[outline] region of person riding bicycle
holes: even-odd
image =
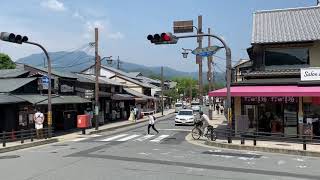
[[[209,122],[210,121],[208,116],[201,111],[200,113],[199,111],[200,116],[200,120],[202,123],[202,127],[201,127],[203,134],[206,134],[208,130],[208,126],[210,125]]]

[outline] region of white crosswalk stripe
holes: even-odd
[[[77,138],[70,141],[77,142],[82,141],[88,139],[87,137],[81,137]]]
[[[140,138],[133,140],[136,141],[140,141],[140,142],[151,138],[155,136],[156,135],[148,135],[144,136]]]
[[[141,136],[139,135],[138,135],[134,134],[136,135],[131,135],[123,138],[121,139],[116,140],[118,141],[125,141]]]
[[[116,139],[121,138],[128,135],[129,134],[121,134],[116,136],[110,137],[99,141],[111,141]]]
[[[153,142],[159,142],[165,138],[169,136],[170,135],[160,135],[160,136],[150,141]]]

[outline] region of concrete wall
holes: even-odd
[[[315,42],[314,46],[310,48],[309,54],[310,58],[310,66],[313,67],[320,67],[320,42]]]

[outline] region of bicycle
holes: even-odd
[[[202,124],[203,125],[201,121],[199,121],[195,123],[195,127],[192,129],[191,134],[194,140],[196,140],[200,139],[201,136],[207,137],[209,140],[214,141],[215,141],[217,137],[215,132],[213,126],[210,125],[207,127],[208,129],[206,133],[207,134],[203,134],[203,132],[201,128]]]

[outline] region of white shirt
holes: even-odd
[[[153,125],[155,123],[155,119],[154,119],[153,115],[149,115],[149,124]]]
[[[38,112],[34,114],[34,118],[35,126],[36,129],[42,129],[43,127],[44,117],[43,113],[39,112]]]
[[[208,126],[209,124],[210,119],[209,118],[206,114],[203,114],[202,117],[202,119],[206,121],[207,122],[203,122],[203,126]]]

